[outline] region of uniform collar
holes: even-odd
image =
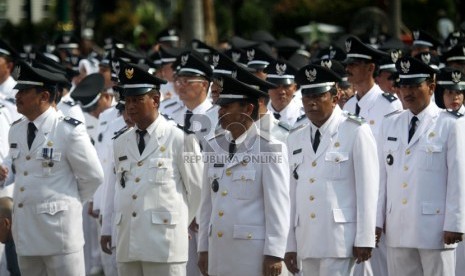
[[[48,117],[48,116],[54,112],[56,112],[53,107],[49,107],[48,109],[36,118],[33,122],[37,129],[40,129]]]
[[[161,116],[159,113],[157,117],[146,129],[148,136],[149,137],[150,137],[155,134],[155,132],[158,126],[159,126],[162,119],[160,118],[164,116]],[[137,132],[137,130],[139,130],[141,129],[137,127],[137,124],[135,128]]]
[[[367,109],[372,106],[374,102],[375,102],[379,95],[380,94],[382,94],[382,92],[378,85],[376,84],[374,84],[370,90],[360,99],[357,102],[357,103],[362,111]]]
[[[325,132],[327,131],[332,122],[336,117],[336,116],[342,112],[339,106],[337,105],[336,105],[331,115],[325,123],[320,127],[316,127],[309,119],[310,123],[311,133],[312,137],[314,137],[314,133],[318,130],[320,131],[320,135],[323,137]]]

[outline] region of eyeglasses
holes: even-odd
[[[203,82],[207,80],[199,79],[190,79],[182,78],[178,78],[175,80],[175,84],[180,86],[183,85],[181,86],[187,85],[191,83],[199,82]]]

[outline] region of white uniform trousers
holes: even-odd
[[[354,258],[308,258],[303,260],[302,261],[302,275],[307,276],[352,276],[354,271],[354,267],[355,263]]]
[[[456,276],[463,276],[465,272],[465,244],[464,242],[460,242],[458,245],[458,247],[456,249]]]
[[[85,276],[85,268],[83,250],[81,249],[80,251],[72,253],[66,254],[46,256],[18,256],[18,264],[20,269],[21,275],[34,276]]]
[[[198,233],[193,231],[190,229],[188,229],[189,235],[189,249],[188,256],[187,269],[186,267],[187,272],[187,276],[199,276],[201,275],[200,271],[198,267],[198,261],[197,244],[198,238],[197,240]]]
[[[117,262],[119,276],[153,276],[157,275],[181,276],[186,276],[186,262],[178,263],[167,263],[147,262],[143,262],[138,261],[134,262]]]
[[[442,276],[455,275],[455,249],[427,249],[405,248],[399,248],[387,247],[388,271],[390,276],[416,276],[420,275],[429,276]]]

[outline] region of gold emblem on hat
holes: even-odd
[[[255,50],[253,49],[251,49],[247,51],[247,57],[248,61],[252,61],[253,60],[255,55]]]
[[[212,64],[215,69],[218,66],[220,58],[220,55],[218,54],[214,55],[212,57]]]
[[[455,83],[459,83],[461,79],[462,75],[461,77],[461,72],[457,71],[455,71],[451,73],[451,77],[453,82]]]
[[[410,63],[407,59],[407,61],[401,61],[400,66],[401,64],[401,69],[403,73],[408,73],[410,69]]]
[[[351,45],[352,41],[350,40],[346,40],[345,44],[346,48],[346,52],[350,52],[351,50]]]
[[[126,68],[125,71],[125,75],[127,79],[132,79],[134,75],[134,68]]]
[[[11,75],[12,75],[13,78],[17,80],[18,79],[20,75],[21,67],[18,65],[16,66],[15,67]]]
[[[317,73],[316,69],[314,67],[313,70],[305,70],[305,74],[309,82],[311,82],[315,81]]]
[[[48,147],[52,147],[53,146],[53,142],[52,141],[48,141],[47,144]]]
[[[283,63],[284,64],[281,64],[277,63],[276,66],[276,71],[279,76],[281,76],[285,74],[287,67],[287,65]]]

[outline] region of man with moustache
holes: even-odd
[[[186,264],[188,257],[188,226],[195,216],[200,200],[201,175],[203,170],[199,145],[194,136],[185,132],[167,121],[158,111],[160,100],[159,86],[166,81],[156,77],[134,64],[128,64],[120,70],[119,78],[122,86],[128,115],[136,125],[114,139],[114,158],[117,183],[115,189],[114,207],[116,230],[116,256],[119,275],[186,275]]]
[[[85,271],[83,248],[84,242],[82,224],[82,203],[89,199],[103,180],[103,173],[95,150],[91,144],[83,124],[73,118],[60,116],[52,106],[55,96],[56,83],[60,81],[59,76],[49,72],[31,67],[22,61],[16,70],[19,74],[17,85],[16,103],[18,112],[25,116],[11,126],[9,136],[10,149],[8,158],[0,170],[0,179],[7,184],[15,182],[14,197],[15,201],[12,232],[16,247],[21,275],[84,275]]]
[[[359,117],[344,112],[339,108],[336,84],[341,78],[328,68],[318,65],[309,65],[300,69],[296,76],[296,82],[301,86],[303,106],[310,123],[290,134],[287,142],[291,175],[290,189],[291,205],[291,227],[289,233],[285,262],[290,272],[295,273],[302,269],[303,275],[331,276],[336,275],[353,275],[355,262],[360,263],[369,260],[375,244],[376,209],[378,190],[378,167],[375,140],[368,125]],[[302,260],[302,267],[298,268],[298,258]]]
[[[226,130],[208,141],[203,151],[208,161],[204,173],[199,222],[199,268],[203,275],[269,275],[276,276],[281,274],[289,222],[289,204],[287,151],[284,144],[260,132],[254,123],[258,116],[258,98],[264,93],[231,77],[222,76],[223,89],[217,102],[220,106],[219,114],[221,127]],[[257,157],[264,158],[257,161]]]
[[[350,36],[346,41],[347,58],[345,62],[348,76],[348,81],[352,83],[353,87],[356,92],[355,96],[347,101],[343,108],[351,113],[364,118],[370,126],[373,133],[376,137],[385,114],[386,115],[403,109],[401,103],[394,94],[384,93],[375,82],[374,75],[376,71],[376,62],[382,57],[387,55],[383,52],[379,51],[363,43],[356,36]]]
[[[407,110],[391,116],[385,120],[379,134],[378,145],[380,172],[380,192],[378,205],[377,234],[382,234],[384,228],[386,236],[388,270],[390,275],[406,276],[415,275],[455,275],[455,249],[458,243],[462,241],[465,230],[465,191],[463,187],[465,176],[463,169],[465,165],[465,149],[462,140],[465,134],[465,121],[458,112],[441,110],[430,99],[436,88],[436,71],[418,59],[407,57],[397,61],[396,66],[399,76],[399,93]]]

